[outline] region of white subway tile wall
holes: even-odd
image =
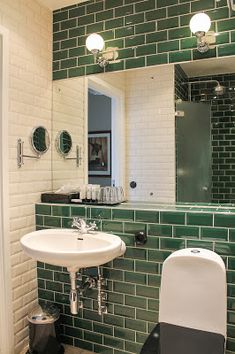
[[[51,74],[51,58],[52,16],[51,12],[42,6],[37,1],[19,0],[1,0],[0,24],[9,30],[10,51],[9,68],[9,167],[10,197],[10,231],[13,293],[14,326],[15,338],[15,353],[18,354],[26,346],[28,333],[26,315],[37,302],[37,288],[35,263],[23,254],[19,242],[20,237],[35,228],[34,204],[39,201],[40,193],[51,189],[51,155],[50,150],[39,160],[25,159],[25,165],[18,170],[16,159],[16,143],[18,138],[22,138],[25,142],[25,154],[33,154],[29,143],[29,139],[32,129],[38,125],[46,126],[51,136],[51,95],[52,91]]]

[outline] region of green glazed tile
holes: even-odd
[[[197,41],[196,37],[193,37],[189,38],[183,39],[180,41],[181,45],[181,49],[185,49],[196,48],[197,46]]]
[[[156,53],[156,45],[154,44],[150,44],[148,45],[138,46],[136,49],[136,55],[138,56],[154,54]]]
[[[99,208],[91,208],[91,218],[100,219],[111,219],[111,209]]]
[[[95,14],[96,18],[96,20],[97,22],[113,18],[114,17],[114,13],[112,9],[111,10],[103,11]]]
[[[123,281],[123,276],[124,278],[123,272],[119,270],[107,268],[103,268],[103,274],[105,278],[112,280],[118,280]]]
[[[132,14],[133,14],[134,10],[133,5],[129,4],[131,5],[122,6],[117,8],[115,8],[115,17],[126,16]]]
[[[68,304],[70,303],[69,299],[69,295],[65,294],[57,293],[55,293],[55,302],[57,302],[63,304]]]
[[[204,0],[202,1],[200,0],[196,1],[194,1],[191,6],[191,10],[192,12],[196,12],[208,9],[214,8],[214,1],[212,0]]]
[[[52,206],[52,215],[55,216],[70,216],[70,207],[66,206]]]
[[[183,51],[175,52],[169,54],[169,59],[170,63],[181,62],[186,61],[190,61],[191,59],[191,51],[187,50]]]
[[[145,232],[146,230],[146,225],[142,223],[137,223],[125,222],[124,225],[124,231],[125,233],[134,234],[137,232]]]
[[[115,268],[123,270],[130,270],[130,271],[134,270],[134,260],[120,258],[116,258],[115,260],[114,258],[113,264]]]
[[[74,326],[80,328],[90,330],[92,330],[92,322],[87,320],[76,317],[74,319]]]
[[[215,252],[219,253],[219,254],[231,256],[235,256],[235,244],[233,243],[222,243],[216,242],[215,247]]]
[[[142,285],[146,284],[146,274],[139,273],[135,272],[126,272],[124,273],[125,281],[129,283],[142,284]]]
[[[229,214],[215,214],[214,218],[215,218],[214,222],[215,226],[228,227],[235,227],[235,215]]]
[[[135,213],[135,220],[138,221],[154,223],[158,223],[159,221],[159,212],[147,211],[138,211],[138,209]]]
[[[61,69],[64,69],[73,67],[77,66],[77,58],[73,58],[69,59],[61,60]]]
[[[158,262],[162,262],[160,263],[164,262],[164,261],[171,253],[170,251],[154,250],[149,250],[148,253],[148,259],[149,261]]]
[[[133,353],[140,353],[142,346],[142,344],[140,344],[132,342],[126,341],[125,344],[125,350],[127,350],[129,354],[130,352]]]
[[[70,39],[61,41],[61,49],[66,49],[74,47],[76,47],[77,43],[77,42],[76,38],[74,38]]]
[[[68,19],[68,11],[61,11],[63,12],[54,13],[53,16],[53,22],[63,21],[64,20]]]
[[[72,19],[68,20],[61,22],[61,30],[66,30],[77,26],[77,20],[75,19]]]
[[[88,332],[84,331],[84,339],[89,342],[102,343],[102,336],[99,334]]]
[[[43,216],[39,215],[36,215],[35,217],[36,225],[43,225]]]
[[[54,42],[53,45],[53,51],[58,51],[60,48],[60,42]]]
[[[68,50],[63,50],[65,51],[54,52],[53,56],[53,60],[57,61],[56,60],[64,59],[68,57]]]
[[[145,66],[145,58],[143,57],[138,57],[140,58],[127,59],[126,62],[126,69],[137,68],[137,67],[141,67]]]
[[[216,9],[212,9],[214,10],[207,11],[207,13],[211,19],[212,21],[216,20],[229,18],[229,9],[227,6],[222,8]]]
[[[89,64],[93,64],[94,63],[94,59],[93,55],[88,55],[84,56],[81,56],[78,60],[78,62],[80,66]]]
[[[40,268],[37,268],[37,277],[41,279],[49,280],[53,280],[53,272],[49,270],[45,270]]]
[[[135,292],[135,286],[133,284],[129,284],[121,282],[116,282],[112,285],[114,285],[114,291],[126,294],[134,294]]]
[[[38,297],[41,299],[50,301],[54,302],[55,298],[54,300],[54,292],[42,289],[38,289]]]
[[[117,209],[113,209],[112,212],[112,219],[129,220],[134,220],[134,211],[132,210]]]
[[[85,74],[85,69],[84,67],[81,67],[77,68],[70,68],[68,71],[68,77],[71,78],[80,76],[84,76]]]
[[[155,0],[146,0],[142,2],[137,2],[135,5],[135,11],[138,12],[146,11],[155,9]]]
[[[228,239],[228,229],[218,228],[202,228],[201,231],[201,235],[202,239],[207,239],[205,238],[211,239],[225,241],[229,240]]]
[[[118,47],[119,49],[124,48],[124,40],[122,39],[113,39],[115,40],[111,40],[107,41],[107,47]]]
[[[157,48],[158,46],[158,53],[171,51],[178,50],[179,48],[179,41],[177,40],[173,41],[162,42],[158,43]]]
[[[158,312],[149,311],[138,309],[136,311],[136,318],[138,319],[147,321],[157,323],[158,321]]]
[[[149,21],[156,20],[164,18],[166,18],[166,8],[161,8],[163,9],[159,9],[146,12],[145,17],[146,15],[146,20]]]
[[[38,287],[39,288],[42,290],[43,289],[45,289],[45,280],[39,279],[37,279]]]
[[[167,40],[167,31],[157,31],[159,32],[151,33],[146,35],[146,41],[147,43],[158,42]]]
[[[59,70],[60,66],[60,62],[53,62],[53,71],[58,70]]]
[[[185,240],[181,239],[163,238],[161,238],[160,241],[160,247],[161,249],[172,250],[176,250],[180,249],[185,248]]]
[[[173,235],[176,237],[186,237],[195,238],[199,238],[199,227],[181,226],[174,226],[173,229]]]
[[[126,16],[125,19],[125,24],[126,26],[134,24],[143,23],[144,21],[144,13],[139,13],[141,14],[137,14]]]
[[[130,47],[140,45],[145,43],[145,36],[143,35],[139,35],[131,37],[125,39],[125,45],[126,47]]]
[[[67,31],[62,31],[54,33],[53,36],[53,41],[58,41],[63,40],[68,38],[68,31],[66,30]]]
[[[98,22],[90,25],[87,25],[86,30],[87,35],[94,33],[100,32],[104,30],[104,23],[102,22]]]
[[[91,13],[102,11],[103,11],[104,5],[104,3],[102,2],[96,2],[98,3],[88,4],[86,8],[87,8],[87,12],[88,14]]]
[[[129,340],[135,341],[135,332],[131,330],[119,328],[114,328],[114,335],[115,337]]]
[[[60,23],[53,23],[53,33],[54,33],[60,30]]]
[[[131,329],[139,331],[146,332],[147,324],[145,321],[138,320],[132,319],[127,318],[126,320],[125,318],[125,327]]]
[[[94,23],[94,14],[88,14],[90,15],[83,16],[78,18],[78,26],[89,25],[87,24]]]
[[[178,4],[178,0],[167,0],[167,3],[166,0],[157,0],[157,6],[160,7],[168,6]]]
[[[69,38],[84,36],[85,34],[85,27],[81,27],[83,26],[79,27],[73,28],[69,30]]]
[[[147,238],[147,243],[141,247],[148,249],[148,248],[159,249],[159,238],[154,236],[153,237],[149,236]]]
[[[80,329],[71,327],[64,326],[65,332],[65,334],[70,336],[73,337],[82,337],[82,331]]]
[[[202,248],[210,250],[213,250],[213,243],[211,242],[195,240],[187,240],[187,247],[190,248]]]
[[[147,302],[145,298],[136,296],[137,295],[133,296],[126,295],[125,298],[125,305],[126,305],[139,308],[147,309]]]
[[[136,288],[136,295],[142,296],[147,298],[151,298],[158,299],[159,297],[159,289],[154,287],[145,286],[137,285]]]
[[[57,281],[65,283],[70,284],[70,278],[68,273],[55,272],[54,275],[54,281]]]
[[[85,7],[83,6],[79,6],[79,7],[72,9],[69,11],[69,18],[84,16],[85,14]]]
[[[164,64],[168,63],[168,58],[166,53],[163,54],[151,55],[147,57],[147,66],[158,65]]]
[[[232,30],[234,30],[234,18],[225,20],[221,21],[218,21],[217,26],[219,32],[227,31]]]
[[[117,316],[110,314],[108,314],[104,316],[104,323],[111,324],[109,325],[114,325],[115,327],[119,326],[117,327],[124,327],[124,318],[122,317]]]
[[[52,227],[56,227],[60,228],[61,226],[61,218],[59,217],[45,216],[44,219],[44,225],[47,226]]]
[[[60,336],[62,343],[67,344],[72,346],[74,343],[74,339],[71,337],[64,335],[62,335]]]
[[[123,27],[124,25],[124,19],[122,18],[119,18],[115,19],[107,20],[105,23],[105,27],[106,31],[108,29],[114,29],[119,27]]]
[[[158,30],[170,29],[171,28],[178,27],[179,25],[179,18],[177,17],[171,17],[173,18],[159,20],[158,23]]]
[[[86,211],[87,209],[83,207],[71,207],[71,216],[76,217],[74,216],[81,217],[86,217]]]
[[[184,14],[188,14],[190,11],[190,4],[188,3],[184,3],[186,4],[172,6],[168,8],[168,17],[178,16]]]
[[[152,224],[148,225],[148,235],[164,236],[172,236],[172,226],[168,225],[150,225]]]
[[[160,212],[160,223],[173,224],[185,224],[185,213],[179,212],[174,212],[162,211],[164,212]]]
[[[227,32],[225,33],[219,33],[217,37],[216,35],[216,43],[219,44],[229,43],[229,33]],[[231,41],[233,41],[232,38]]]
[[[136,264],[135,269],[137,272],[150,273],[157,274],[158,272],[158,264],[152,262],[142,261],[136,260]]]
[[[95,343],[94,348],[95,353],[110,354],[114,354],[114,349],[112,348],[101,345],[96,344]]]
[[[190,27],[183,27],[181,28],[180,28],[169,30],[169,39],[177,39],[182,38],[189,37],[191,36],[191,32],[189,28]]]
[[[46,289],[49,290],[58,292],[62,292],[63,291],[62,284],[57,282],[47,281],[46,282]]]
[[[135,248],[127,248],[127,249],[124,256],[125,258],[129,258],[140,259],[145,260],[146,258],[146,251],[145,249]]]
[[[123,224],[122,222],[110,221],[103,221],[102,224],[102,230],[105,231],[112,232],[116,233],[114,232],[120,232],[120,234],[123,230]]]
[[[161,277],[160,275],[156,275],[156,274],[153,275],[149,274],[148,277],[148,284],[149,286],[160,287]]]
[[[106,0],[105,3],[105,7],[106,9],[110,8],[119,7],[117,6],[122,6],[123,4],[123,0]]]
[[[153,311],[159,311],[159,300],[152,299],[148,299],[148,310]]]
[[[86,341],[84,341],[80,339],[75,339],[74,342],[75,347],[79,347],[81,349],[89,350],[89,351],[93,350],[93,346],[92,343],[90,343]]]
[[[115,30],[115,37],[117,38],[130,36],[134,34],[134,28],[133,26],[129,26],[127,27],[123,27]]]
[[[218,50],[218,54],[220,57],[223,56],[228,56],[235,55],[235,44],[229,44],[225,45],[219,46]]]
[[[124,349],[124,341],[123,341],[120,339],[119,339],[112,337],[108,337],[104,336],[104,344],[108,346],[112,346],[112,347],[120,349]]]
[[[89,320],[95,321],[98,322],[102,322],[102,320],[101,316],[98,315],[97,311],[94,311],[86,309],[83,311],[83,315],[84,319]]]
[[[134,318],[135,316],[135,308],[131,307],[123,306],[119,305],[115,305],[114,308],[114,314],[117,315],[121,316],[126,317]]]
[[[208,213],[187,213],[187,224],[190,225],[197,225],[208,226],[212,226],[213,222],[213,215]]]
[[[113,327],[111,326],[106,325],[97,323],[94,323],[94,330],[95,332],[108,335],[113,336]]]
[[[227,271],[227,283],[229,283],[234,284],[235,282],[235,272],[233,271]]]
[[[124,296],[123,294],[108,292],[107,302],[108,301],[110,303],[124,304]]]
[[[149,23],[139,24],[135,26],[136,34],[151,32],[155,32],[156,28],[156,26],[155,22],[147,22]]]
[[[200,53],[196,48],[193,52],[193,60],[198,60],[203,59],[216,57],[216,49],[214,48],[215,49],[210,49],[205,53],[203,54],[205,54],[203,57],[202,53]]]
[[[51,215],[51,207],[50,205],[36,204],[36,214],[45,215]]]

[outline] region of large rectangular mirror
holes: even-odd
[[[73,159],[69,160],[59,155],[55,146],[53,150],[53,184],[54,190],[69,182],[78,184],[89,183],[104,185],[120,185],[124,187],[127,199],[133,201],[168,203],[182,202],[195,203],[235,203],[235,59],[229,58],[203,60],[179,65],[158,66],[121,72],[107,73],[57,81],[53,82],[53,142],[59,131],[66,130],[71,134],[73,143],[69,156],[75,158],[77,146],[82,159],[78,168]]]

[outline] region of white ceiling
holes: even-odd
[[[72,5],[87,1],[88,0],[38,0],[40,3],[52,10],[60,9],[61,8]]]

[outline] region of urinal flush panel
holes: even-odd
[[[160,299],[159,322],[215,333],[221,334],[226,338],[226,306],[227,302],[226,283],[226,273],[224,264],[220,256],[211,251],[203,249],[184,249],[173,253],[164,263],[161,282]]]

